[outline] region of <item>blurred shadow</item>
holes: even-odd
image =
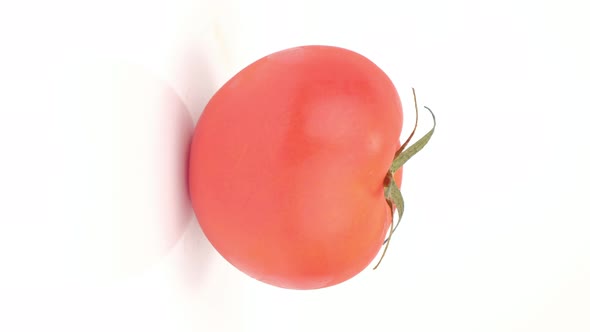
[[[86,116],[79,126],[81,135],[73,139],[84,146],[76,151],[80,169],[87,171],[82,174],[76,190],[79,196],[89,197],[76,207],[83,216],[77,226],[78,239],[72,249],[77,255],[77,266],[86,281],[101,283],[119,280],[143,271],[163,257],[180,239],[193,215],[187,185],[188,155],[193,128],[193,121],[185,105],[175,91],[167,84],[144,68],[130,63],[102,60],[84,68],[75,82],[79,103],[75,106]]]
[[[209,67],[210,64],[206,56],[206,52],[201,50],[198,46],[189,44],[182,47],[177,57],[173,83],[179,93],[183,98],[195,123],[197,122],[207,103],[216,90],[216,85]],[[214,249],[206,238],[193,214],[192,222],[184,234],[182,255],[182,261],[179,267],[179,271],[187,289],[197,290],[206,274],[208,264]],[[188,175],[185,184],[188,188]]]

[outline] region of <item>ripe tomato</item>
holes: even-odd
[[[384,180],[399,144],[399,138],[402,127],[402,108],[396,88],[386,74],[375,64],[363,56],[342,48],[326,46],[304,46],[284,50],[267,56],[251,64],[228,81],[210,100],[196,126],[191,148],[189,172],[190,192],[195,212],[205,235],[220,254],[238,269],[260,281],[284,288],[301,289],[315,289],[338,284],[356,275],[369,265],[380,250],[392,219],[392,212],[384,197]],[[401,169],[393,176],[397,184],[401,184]]]

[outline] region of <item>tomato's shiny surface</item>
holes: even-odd
[[[204,233],[220,254],[239,270],[263,282],[285,288],[304,289],[322,288],[340,283],[356,275],[369,265],[380,249],[391,221],[391,212],[385,200],[383,181],[397,149],[402,125],[402,108],[397,91],[385,73],[367,58],[346,49],[326,46],[302,46],[281,51],[260,59],[244,69],[225,84],[210,100],[197,124],[191,148],[189,175],[190,192],[195,212]],[[401,184],[401,170],[395,174],[396,183]]]

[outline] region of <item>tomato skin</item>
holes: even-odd
[[[368,266],[380,250],[391,220],[391,212],[384,198],[383,181],[399,144],[403,116],[399,96],[392,82],[383,71],[365,57],[343,48],[312,45],[279,51],[254,62],[229,80],[210,100],[196,126],[191,147],[189,171],[189,187],[194,210],[205,235],[220,254],[235,267],[254,278],[279,287],[297,289],[315,289],[335,285],[351,278]],[[396,183],[401,184],[401,170],[395,174]]]

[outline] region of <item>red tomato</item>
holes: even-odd
[[[220,254],[239,270],[260,281],[280,287],[296,289],[314,289],[338,284],[356,275],[369,265],[379,252],[392,219],[392,212],[384,198],[384,180],[395,153],[400,145],[399,138],[402,126],[402,108],[396,88],[386,74],[375,64],[361,55],[346,49],[327,46],[304,46],[284,50],[267,56],[251,64],[228,81],[210,100],[196,126],[191,148],[189,178],[193,207],[205,235]],[[393,178],[401,186],[401,169]]]

